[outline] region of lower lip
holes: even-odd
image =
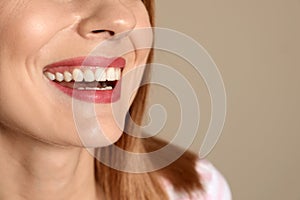
[[[79,90],[71,88],[65,87],[55,82],[50,81],[53,85],[61,91],[69,96],[79,100],[91,103],[112,103],[118,101],[120,98],[121,89],[120,87],[121,83],[122,82],[118,81],[114,89],[110,90],[96,90],[98,91],[92,90]]]

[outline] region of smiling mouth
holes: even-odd
[[[103,90],[114,90],[115,86],[121,77],[121,68],[107,67],[109,68],[95,67],[81,66],[80,68],[76,68],[76,67],[72,70],[61,71],[51,72],[48,70],[45,71],[44,74],[49,80],[55,82],[60,85],[71,89],[84,90],[96,90],[94,91]]]
[[[115,88],[121,80],[122,70],[125,66],[125,60],[122,58],[115,58],[93,57],[80,57],[62,61],[46,66],[43,71],[44,76],[57,88],[64,93],[72,97],[85,101],[89,102],[102,103],[110,103],[119,99],[120,97],[120,87]]]

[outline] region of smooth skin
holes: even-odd
[[[16,0],[12,1],[0,0],[0,120],[0,200],[7,200],[67,200],[91,200],[102,199],[94,176],[94,158],[85,150],[76,130],[72,113],[72,99],[51,85],[43,74],[43,68],[52,63],[69,58],[88,55],[100,42],[112,37],[112,33],[116,34],[144,27],[150,27],[149,16],[142,2],[138,0]],[[96,105],[95,110],[102,110],[98,117],[106,137],[113,143],[121,136],[123,130],[115,124],[111,106],[106,104],[104,105]],[[146,62],[149,50],[129,52],[125,56],[127,63],[122,76],[136,67]],[[142,74],[137,74],[135,80],[140,80]],[[130,45],[135,46],[133,40]]]

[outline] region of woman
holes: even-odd
[[[91,62],[89,67],[81,65],[86,56],[101,42],[123,32],[153,26],[153,1],[125,0],[21,0],[8,1],[0,0],[0,39],[1,43],[0,56],[0,157],[0,200],[20,199],[41,200],[52,199],[69,200],[124,199],[181,199],[185,198],[204,199],[229,199],[228,187],[220,174],[206,161],[198,161],[197,156],[187,152],[172,164],[158,171],[136,174],[117,171],[100,163],[88,153],[78,135],[72,113],[72,97],[83,102],[95,101],[95,109],[102,112],[98,117],[104,134],[111,142],[128,151],[151,152],[166,144],[158,139],[139,140],[124,133],[115,123],[109,102],[114,101],[112,93],[122,70],[122,77],[137,66],[151,61],[151,50],[134,51],[110,62],[109,58],[97,57],[102,63],[109,62],[111,68],[115,68],[110,79],[103,80],[95,74],[99,64]],[[147,87],[140,87],[130,108],[131,117],[139,124],[141,120],[147,91]],[[100,145],[102,141],[97,141],[89,146],[100,147],[102,153],[118,159],[110,150],[110,146]],[[89,89],[86,82],[98,84]],[[90,96],[90,90],[97,95]],[[144,79],[148,72],[148,67],[144,74]],[[174,146],[174,151],[179,150]],[[136,77],[138,81],[142,77]],[[72,95],[76,91],[78,95]]]

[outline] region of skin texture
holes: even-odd
[[[117,34],[143,27],[150,27],[149,17],[143,3],[137,0],[24,0],[8,1],[0,0],[0,106],[0,200],[10,199],[51,200],[99,199],[100,194],[94,176],[94,158],[82,147],[83,145],[77,133],[72,114],[72,99],[51,85],[43,74],[43,68],[52,63],[69,58],[88,55],[100,42],[112,37],[112,33]],[[122,135],[122,129],[115,124],[111,106],[107,104],[100,104],[95,106],[95,111],[101,111],[97,116],[104,134],[113,143]],[[126,60],[126,66],[123,72],[123,76],[136,67],[146,62],[149,50],[135,50],[123,56]],[[124,36],[127,45],[135,46],[134,41]],[[141,78],[141,73],[137,73],[133,79],[137,83]],[[125,119],[125,114],[121,113],[120,119]],[[93,141],[92,146],[97,146],[97,142]],[[100,32],[94,33],[95,30],[104,30]]]

